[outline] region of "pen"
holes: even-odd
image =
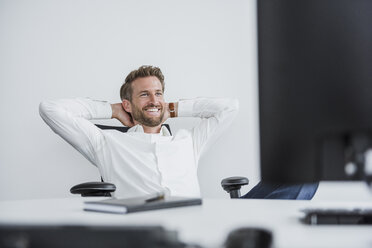
[[[165,198],[165,194],[163,193],[157,193],[155,197],[152,197],[145,200],[145,202],[150,202],[164,199]]]

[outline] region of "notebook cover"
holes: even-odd
[[[200,205],[202,204],[202,199],[200,198],[171,197],[166,197],[166,198],[154,201],[147,202],[145,197],[132,198],[116,199],[109,199],[101,201],[90,201],[84,202],[84,210],[89,211],[93,211],[115,213],[120,213],[122,214],[135,212],[152,210],[187,206]]]

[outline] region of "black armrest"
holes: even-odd
[[[243,177],[228,177],[230,178],[226,178],[221,181],[221,185],[225,191],[227,191],[230,195],[231,198],[239,198],[240,196],[240,188],[244,185],[248,185],[249,181],[247,178]]]
[[[113,184],[104,182],[86,182],[88,183],[84,183],[73,186],[70,190],[71,194],[80,194],[84,197],[89,196],[111,196],[111,194],[110,193],[115,191],[117,187]]]

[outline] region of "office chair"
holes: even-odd
[[[114,184],[103,181],[101,176],[101,182],[90,182],[82,183],[74,186],[69,190],[73,194],[81,194],[82,197],[97,196],[103,196],[110,197],[112,192],[116,191],[116,187]],[[243,177],[230,177],[222,180],[221,184],[224,190],[228,192],[231,198],[240,198],[240,189],[243,185],[247,185],[249,182],[247,178]],[[108,129],[112,129],[117,130],[124,133],[128,131],[130,127],[120,126],[112,126],[100,125],[96,124],[97,127],[103,130]],[[172,135],[170,128],[168,124],[163,124],[169,131]]]

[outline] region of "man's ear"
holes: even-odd
[[[133,112],[132,111],[132,107],[130,101],[129,101],[125,99],[123,100],[122,101],[122,106],[125,111],[129,113]]]

